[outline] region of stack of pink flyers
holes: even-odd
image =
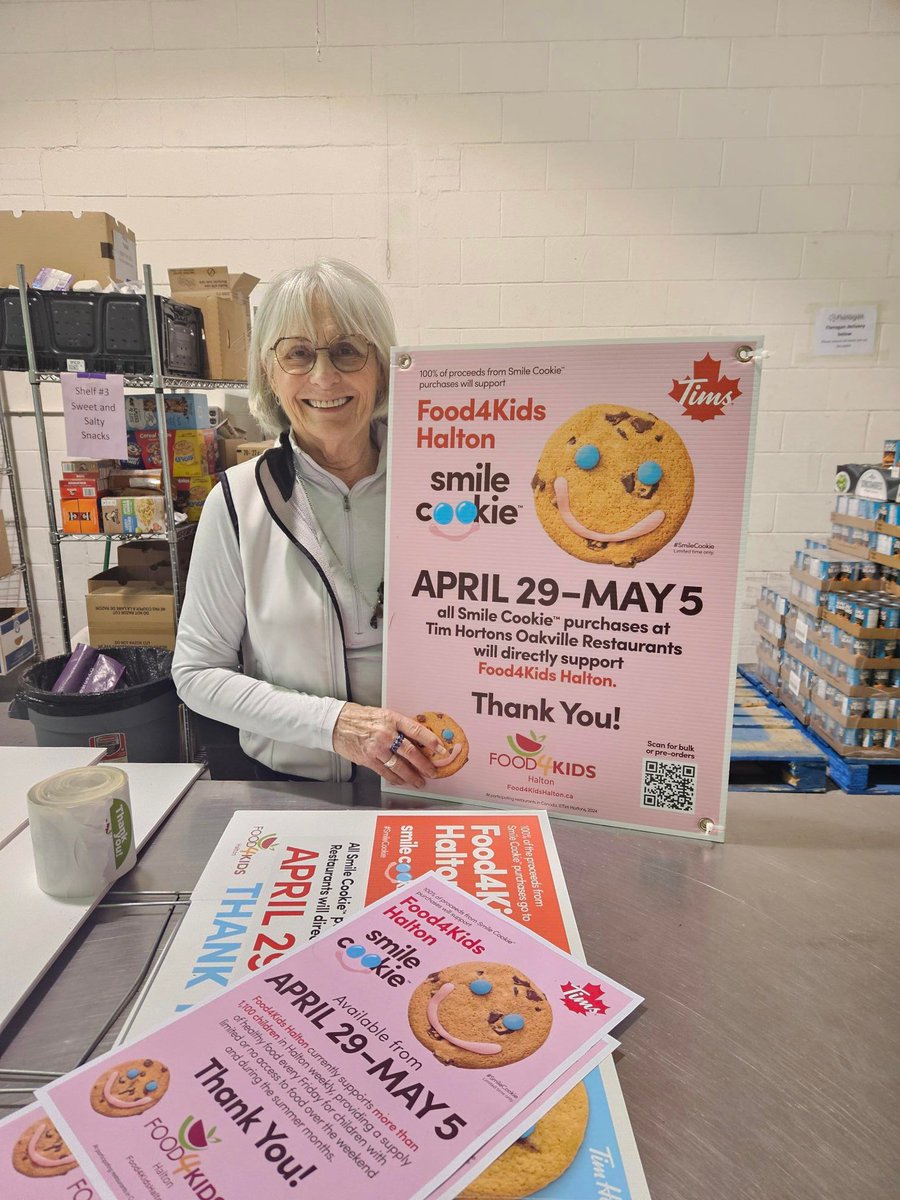
[[[78,1069],[38,1094],[48,1114],[100,1197],[133,1200],[191,1193],[209,1200],[364,1197],[368,1200],[435,1200],[455,1194],[540,1113],[610,1051],[610,1031],[640,1003],[640,997],[430,873],[382,898],[342,925],[144,1036]]]

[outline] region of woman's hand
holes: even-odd
[[[340,713],[333,731],[333,748],[336,753],[353,762],[371,769],[392,785],[406,784],[418,788],[423,787],[427,779],[434,778],[437,771],[423,751],[437,755],[438,765],[447,752],[436,735],[420,723],[392,710],[364,706],[347,702]],[[400,734],[404,735],[396,751],[391,751]]]

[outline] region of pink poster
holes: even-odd
[[[562,816],[723,840],[737,641],[736,623],[757,389],[756,340],[707,340],[394,350],[392,366],[387,632],[384,704],[423,721],[442,739],[449,754],[428,794],[454,800],[546,808]]]
[[[86,1166],[100,1196],[134,1200],[187,1192],[212,1198],[304,1196],[317,1200],[364,1195],[371,1200],[422,1200],[580,1059],[606,1048],[605,1035],[639,1004],[640,997],[431,874],[393,892],[333,930],[166,1025],[82,1067],[39,1093],[61,1134]]]
[[[32,1104],[0,1122],[0,1195],[5,1200],[95,1200],[96,1194],[78,1162],[45,1109],[39,1104]]]

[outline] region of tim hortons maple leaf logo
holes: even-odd
[[[603,1003],[602,998],[604,991],[599,985],[587,984],[582,987],[569,982],[562,985],[563,1005],[573,1012],[583,1015],[588,1015],[589,1013],[606,1014],[608,1010],[607,1005]]]
[[[692,419],[699,421],[709,421],[722,414],[725,410],[741,393],[737,379],[720,376],[721,360],[714,360],[708,352],[702,360],[693,362],[693,374],[680,381],[673,378],[673,389],[667,394],[683,407],[685,414]]]

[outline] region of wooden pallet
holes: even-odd
[[[877,760],[842,755],[810,729],[802,725],[773,695],[767,686],[749,665],[738,665],[739,678],[738,687],[743,682],[757,692],[759,698],[772,706],[790,722],[826,759],[828,775],[840,788],[849,794],[900,794],[900,757],[893,760]],[[737,717],[737,703],[735,711]]]
[[[779,706],[763,695],[743,676],[736,680],[729,790],[820,792],[826,789],[826,756]]]

